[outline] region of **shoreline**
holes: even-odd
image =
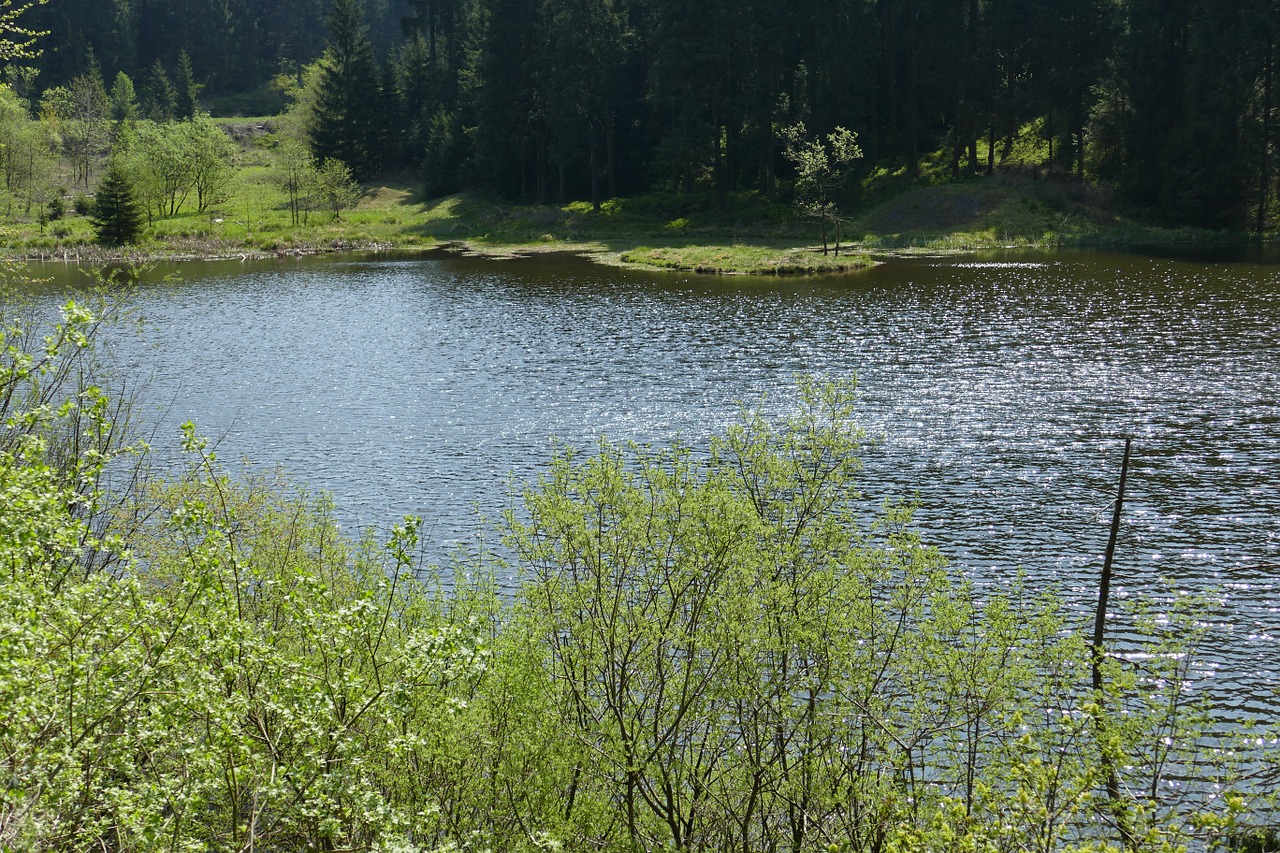
[[[95,245],[84,218],[66,219],[49,235],[14,229],[0,241],[0,258],[12,262],[106,265],[264,260],[355,253],[412,255],[439,252],[501,260],[556,253],[577,255],[593,263],[613,267],[706,276],[790,276],[853,275],[890,258],[929,255],[954,257],[973,253],[1073,250],[1203,254],[1280,251],[1280,236],[1160,226],[1119,217],[1106,210],[1054,197],[1063,187],[988,178],[966,183],[917,188],[847,218],[841,255],[823,254],[817,228],[784,206],[747,196],[725,209],[701,208],[693,197],[612,199],[597,211],[580,202],[563,205],[524,205],[465,195],[422,200],[410,186],[368,185],[361,202],[341,220],[289,227],[280,221],[278,206],[260,198],[256,213],[241,211],[218,218],[188,214],[158,221],[140,246],[113,248]]]
[[[430,244],[375,241],[334,241],[326,245],[306,244],[271,250],[242,245],[194,250],[189,247],[154,247],[119,249],[88,245],[62,249],[20,252],[0,250],[5,262],[99,266],[228,261],[258,261],[346,254],[390,254],[421,255],[444,253],[494,260],[511,260],[553,254],[570,254],[609,267],[715,276],[759,275],[764,276],[803,276],[851,274],[875,266],[878,262],[860,249],[824,257],[819,249],[710,240],[698,246],[653,248],[639,243],[627,249],[601,241],[494,243],[469,239],[445,240]],[[681,261],[681,252],[694,252],[697,258],[718,254],[723,262],[714,265],[703,260]],[[755,263],[734,263],[733,254],[751,252],[757,256]],[[642,252],[654,253],[662,261],[645,263],[634,259]],[[804,253],[813,253],[813,263],[802,263]]]

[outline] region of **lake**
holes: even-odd
[[[181,283],[144,282],[131,297],[144,325],[113,333],[111,361],[142,388],[147,420],[159,426],[160,453],[176,454],[177,425],[190,418],[216,442],[221,459],[284,467],[297,481],[332,492],[345,527],[388,526],[407,513],[420,514],[433,557],[480,540],[480,517],[495,518],[511,504],[510,485],[531,482],[550,458],[553,439],[589,449],[599,438],[699,445],[734,421],[744,401],[778,412],[790,406],[795,374],[857,375],[862,389],[861,421],[882,440],[866,454],[863,490],[870,501],[915,496],[924,535],[979,585],[1002,583],[1021,569],[1038,585],[1054,585],[1083,610],[1094,595],[1126,433],[1135,436],[1134,456],[1115,571],[1119,597],[1143,595],[1168,579],[1185,591],[1213,591],[1219,602],[1202,678],[1233,712],[1274,717],[1280,681],[1280,266],[1258,263],[1212,263],[1083,252],[895,260],[856,276],[808,279],[708,278],[614,270],[560,255],[499,262],[454,256],[297,259],[183,265]],[[63,267],[40,267],[56,280],[40,296],[51,306],[67,289]]]

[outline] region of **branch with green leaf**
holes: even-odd
[[[794,194],[797,207],[806,215],[818,220],[822,227],[823,255],[828,253],[828,229],[834,229],[834,253],[839,256],[843,225],[837,198],[840,189],[848,177],[850,165],[863,156],[854,133],[840,126],[824,137],[818,136],[810,137],[803,121],[782,130],[781,137],[784,143],[784,155],[792,164],[795,170]]]

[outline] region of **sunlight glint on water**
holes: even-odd
[[[507,478],[528,483],[549,457],[552,437],[589,448],[601,434],[619,440],[698,445],[733,421],[741,403],[769,394],[768,408],[785,408],[795,373],[858,374],[864,392],[863,423],[884,441],[868,452],[864,487],[870,506],[890,497],[919,497],[921,527],[976,584],[1000,584],[1021,569],[1037,584],[1054,584],[1083,607],[1093,597],[1125,432],[1135,435],[1135,457],[1117,568],[1120,597],[1149,594],[1164,577],[1189,590],[1220,590],[1209,664],[1202,674],[1237,709],[1274,714],[1280,670],[1280,614],[1275,606],[1280,556],[1280,267],[1242,264],[1210,265],[1081,252],[1054,256],[898,261],[863,275],[827,280],[693,279],[615,271],[564,258],[501,263],[459,258],[288,261],[182,267],[184,285],[143,285],[135,299],[147,322],[140,334],[116,341],[114,356],[131,377],[152,376],[147,395],[170,437],[187,418],[219,441],[222,459],[286,466],[296,479],[333,492],[344,524],[387,526],[408,512],[423,516],[434,556],[477,539],[476,511],[492,519],[508,507]]]

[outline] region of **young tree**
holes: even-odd
[[[180,125],[171,122],[165,124],[143,123],[138,126],[136,137],[125,156],[124,163],[136,190],[147,211],[148,218],[176,215],[192,189],[191,181],[192,163],[185,149],[185,134]]]
[[[123,168],[112,162],[99,185],[90,219],[98,242],[113,246],[120,246],[136,242],[141,233],[143,215],[132,184]]]
[[[146,116],[156,122],[165,122],[173,119],[177,111],[177,93],[160,59],[158,57],[153,64],[147,78],[142,105]]]
[[[237,149],[233,140],[204,113],[196,113],[189,122],[184,123],[179,131],[182,149],[190,166],[190,183],[196,195],[197,211],[203,213],[211,206],[225,202],[230,196],[236,175],[233,161]]]
[[[110,112],[112,123],[112,140],[117,154],[122,147],[127,147],[128,142],[135,130],[140,111],[137,101],[135,89],[131,78],[122,71],[117,74],[110,95]]]
[[[835,227],[835,255],[839,255],[842,232],[842,220],[834,196],[846,177],[848,168],[853,161],[862,157],[856,135],[842,127],[838,127],[824,139],[820,137],[809,139],[803,122],[784,129],[785,155],[796,170],[795,189],[796,205],[807,215],[819,220],[822,226],[823,254],[828,253],[828,225]]]
[[[179,55],[178,75],[175,88],[176,94],[174,117],[180,120],[190,119],[195,116],[199,108],[198,97],[201,86],[196,82],[194,72],[189,54],[184,48]]]
[[[21,201],[29,212],[32,205],[50,190],[55,162],[55,145],[48,126],[41,122],[31,119],[26,104],[7,86],[0,84],[0,174],[8,202]]]
[[[91,63],[88,71],[74,78],[66,89],[56,89],[46,93],[46,102],[52,107],[61,125],[61,134],[64,153],[72,163],[74,179],[88,189],[95,166],[108,151],[110,142],[110,113],[111,105],[96,63]]]
[[[287,140],[280,145],[275,162],[274,180],[287,192],[292,225],[305,224],[305,214],[308,208],[305,200],[313,194],[316,174],[315,162],[306,146],[295,140]]]
[[[335,222],[339,220],[341,211],[355,206],[361,196],[361,187],[353,176],[352,171],[344,162],[335,158],[327,158],[320,165],[315,174],[314,184],[317,201],[325,209],[330,211]]]

